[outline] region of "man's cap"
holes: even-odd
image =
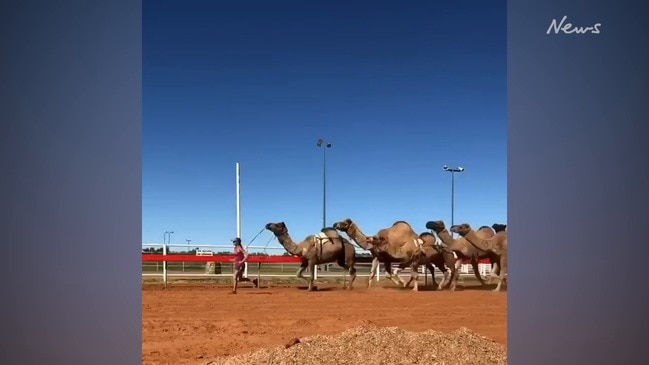
[[[233,241],[231,242],[235,243],[239,243],[239,244],[241,243],[241,239],[238,237],[235,238],[231,240]]]

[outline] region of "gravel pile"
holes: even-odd
[[[407,364],[412,365],[478,365],[485,364],[496,365],[507,365],[506,348],[489,339],[464,328],[448,333],[439,332],[431,330],[424,332],[410,332],[394,327],[380,327],[367,323],[348,330],[338,335],[328,336],[319,335],[297,339],[287,339],[287,345],[279,347],[259,350],[251,353],[221,358],[205,363],[205,365],[239,365],[243,364],[256,365],[268,364],[279,365],[298,364],[302,365],[317,364],[341,364],[354,365],[358,364],[389,365]]]

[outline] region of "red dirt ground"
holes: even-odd
[[[288,288],[254,289],[243,283],[237,295],[231,294],[229,288],[213,285],[171,286],[164,290],[160,285],[143,285],[143,364],[197,364],[218,356],[229,355],[285,344],[290,338],[319,334],[334,334],[367,321],[380,325],[400,327],[407,330],[421,331],[431,329],[446,331],[466,327],[505,345],[507,344],[507,292],[497,293],[468,287],[455,292],[413,291],[390,287],[365,289],[358,287],[348,293],[337,286],[323,287],[317,292],[309,292],[293,287]]]

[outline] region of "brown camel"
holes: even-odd
[[[459,234],[463,237],[471,244],[480,250],[490,252],[496,255],[500,258],[499,265],[499,281],[497,286],[493,291],[500,291],[503,284],[506,284],[507,268],[507,231],[501,231],[490,238],[485,238],[474,231],[470,226],[471,225],[464,223],[466,224],[455,225],[450,228],[450,231]]]
[[[378,271],[379,262],[383,263],[386,271],[386,277],[399,286],[405,283],[397,276],[396,278],[391,275],[391,267],[393,262],[399,262],[400,260],[390,256],[390,255],[385,252],[380,252],[374,247],[370,248],[367,242],[369,238],[362,231],[358,225],[350,219],[348,218],[342,221],[336,222],[333,226],[334,228],[345,233],[348,236],[363,249],[369,251],[373,257],[372,264],[368,281],[368,288],[369,288]],[[434,268],[429,261],[428,263],[424,263],[433,274],[434,272]],[[434,283],[436,283],[433,276]]]
[[[491,269],[489,273],[486,277],[486,284],[491,284],[494,272],[497,276],[499,272],[498,263],[499,259],[496,257],[488,257],[489,261],[490,261]],[[500,229],[500,225],[495,224],[491,226],[481,226],[477,231],[480,232],[487,238],[493,237],[497,232],[494,226]],[[466,243],[475,249],[474,245],[473,247],[468,241]]]
[[[491,284],[493,277],[499,275],[499,267],[497,261],[499,260],[493,260],[492,258],[491,263],[492,269],[488,276],[487,277],[487,284]],[[494,223],[491,227],[495,233],[498,233],[506,230],[507,225],[505,224]]]
[[[390,228],[382,229],[375,235],[367,238],[366,243],[370,250],[375,249],[377,253],[384,253],[399,261],[401,265],[394,269],[391,276],[395,277],[401,282],[403,282],[397,274],[406,267],[410,267],[411,271],[411,277],[402,287],[408,287],[410,283],[414,281],[413,291],[418,291],[418,268],[420,260],[423,254],[422,246],[424,242],[417,234],[408,223],[401,221],[396,221]]]
[[[454,291],[456,287],[456,281],[454,279],[457,275],[457,269],[456,262],[458,259],[458,255],[451,250],[449,246],[443,244],[443,241],[431,233],[426,232],[419,235],[419,236],[423,241],[422,247],[423,253],[421,258],[419,264],[427,265],[433,276],[434,287],[435,285],[437,290],[441,290],[448,286],[451,291]],[[439,285],[436,282],[434,278],[434,269],[432,265],[438,268],[443,274],[443,278]]]
[[[264,228],[273,232],[281,245],[285,248],[288,253],[298,257],[302,260],[297,276],[307,281],[309,291],[314,290],[314,278],[315,266],[336,261],[350,276],[350,282],[348,287],[351,291],[356,276],[355,261],[355,251],[353,245],[346,239],[340,236],[336,230],[332,228],[324,228],[316,235],[309,235],[301,243],[295,243],[289,235],[287,225],[283,222],[277,223],[268,223]],[[302,275],[308,266],[310,276],[308,280]],[[345,277],[343,283],[343,288],[347,287]]]
[[[451,278],[452,282],[456,283],[459,277],[458,273],[463,260],[470,260],[475,276],[482,286],[486,284],[480,274],[478,267],[478,260],[486,258],[490,260],[493,264],[499,262],[499,257],[492,253],[478,249],[467,241],[464,237],[454,238],[448,231],[443,221],[430,221],[426,223],[426,228],[432,230],[441,240],[448,247],[457,254],[458,258],[455,264],[456,275]],[[483,226],[478,230],[479,234],[485,238],[489,238],[494,236],[494,232],[491,227]]]

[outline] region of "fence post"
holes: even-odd
[[[166,287],[167,281],[167,264],[166,260],[163,260],[163,282]],[[165,244],[163,244],[163,256],[166,256],[167,254],[167,245]]]
[[[318,269],[318,265],[315,265],[313,269],[314,271],[314,280],[317,280]]]
[[[244,278],[248,278],[248,264],[246,261],[244,264],[244,269],[243,276]]]

